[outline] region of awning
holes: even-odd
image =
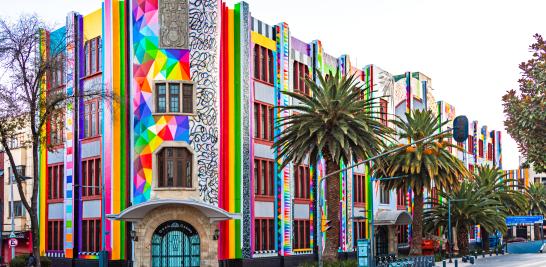
[[[412,219],[411,215],[407,212],[402,210],[398,210],[394,211],[378,211],[374,219],[374,225],[407,225],[412,223]]]
[[[222,209],[207,203],[195,200],[160,199],[156,200],[151,200],[130,207],[117,214],[110,214],[106,216],[108,219],[126,221],[139,221],[154,209],[164,206],[171,205],[185,207],[192,207],[200,211],[212,221],[220,221],[234,219],[240,219],[242,218],[241,214],[234,213],[230,213]]]

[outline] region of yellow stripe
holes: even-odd
[[[42,227],[40,227],[40,255],[45,255],[46,245],[46,227],[43,226],[47,224],[46,217],[46,187],[45,182],[41,182],[39,190],[40,196],[40,216],[39,220]],[[41,142],[40,147],[40,161],[39,172],[41,181],[46,181],[46,172],[47,174],[46,165],[46,157],[47,153],[45,144]],[[41,29],[41,50],[40,52],[43,57],[47,56],[46,51],[46,40],[45,31]],[[41,89],[43,93],[46,89],[46,81],[45,75],[42,79]],[[42,130],[42,138],[44,138],[46,133]],[[42,92],[41,97],[43,101],[45,96]],[[45,125],[43,128],[45,129]],[[40,111],[43,112],[43,110]]]
[[[112,179],[113,183],[112,190],[113,194],[112,198],[113,212],[116,214],[120,212],[120,202],[119,202],[121,190],[120,185],[120,179],[115,177],[119,177],[120,173],[120,123],[119,103],[114,101],[113,116],[113,139],[112,164],[113,168]],[[118,1],[111,1],[112,19],[112,40],[114,45],[112,47],[113,64],[112,68],[113,86],[112,90],[116,96],[120,96],[120,87],[119,89],[120,79],[119,75],[120,71],[119,65],[120,57],[119,41],[120,42],[118,24],[119,26],[119,5]],[[113,223],[111,236],[113,237],[112,248],[112,259],[119,259],[120,257],[120,222],[116,220]]]
[[[83,27],[84,40],[89,40],[96,37],[100,36],[102,32],[102,9],[99,9],[83,17],[84,29]]]
[[[251,39],[254,43],[269,49],[273,51],[276,51],[276,43],[275,41],[270,39],[267,37],[256,32],[252,31],[251,34]]]
[[[235,158],[234,143],[234,110],[233,106],[234,102],[234,51],[234,26],[233,19],[234,17],[233,10],[229,9],[228,12],[228,60],[229,68],[228,97],[229,131],[229,144],[228,142],[229,150],[229,166],[228,164],[229,172],[229,200],[228,198],[229,206],[229,212],[235,212],[234,199],[234,177],[235,163],[234,156]],[[235,234],[235,225],[232,219],[229,223],[229,258],[235,258],[235,245],[233,242],[235,239],[234,232]]]

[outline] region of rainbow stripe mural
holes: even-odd
[[[235,178],[240,177],[241,169],[236,157],[240,158],[240,117],[235,116],[236,113],[235,106],[240,106],[240,84],[235,82],[239,78],[240,73],[235,73],[235,67],[236,55],[240,53],[239,49],[235,44],[236,34],[239,35],[239,29],[235,26],[237,22],[235,16],[236,11],[227,7],[223,3],[222,11],[221,58],[220,62],[221,66],[220,83],[220,108],[227,111],[221,114],[220,123],[221,127],[220,140],[220,166],[219,175],[221,179],[219,197],[219,206],[224,209],[231,212],[236,210],[240,211],[241,205],[240,198],[235,197],[237,191],[240,196],[241,180]],[[220,223],[220,227],[221,235],[219,241],[219,258],[224,259],[241,258],[241,252],[239,244],[241,239],[240,232],[240,221],[229,221]]]

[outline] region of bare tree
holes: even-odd
[[[40,146],[44,145],[49,149],[47,140],[46,125],[57,120],[53,117],[58,111],[75,102],[80,98],[100,97],[114,99],[105,92],[102,85],[80,91],[75,90],[73,94],[68,95],[64,90],[48,90],[49,80],[56,75],[63,75],[63,66],[66,60],[64,56],[67,41],[58,39],[47,44],[49,49],[44,53],[43,33],[48,31],[47,25],[35,15],[23,15],[13,22],[0,18],[0,144],[5,151],[12,169],[16,171],[16,165],[9,142],[22,132],[28,132],[28,138],[22,145],[32,150],[32,159],[34,163],[32,170],[32,193],[29,200],[23,191],[22,184],[25,178],[18,172],[13,172],[19,194],[22,202],[30,217],[31,223],[33,253],[36,257],[37,266],[41,266],[39,255],[39,243],[40,237],[38,211],[38,196],[40,183],[39,166]]]

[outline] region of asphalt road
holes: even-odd
[[[510,254],[495,256],[487,256],[483,258],[480,256],[474,265],[467,263],[463,263],[459,257],[458,261],[459,263],[458,266],[461,267],[471,266],[482,267],[546,267],[546,253],[538,253],[536,254]],[[442,267],[441,261],[435,265]],[[454,263],[448,264],[446,265],[450,267],[454,266]]]

